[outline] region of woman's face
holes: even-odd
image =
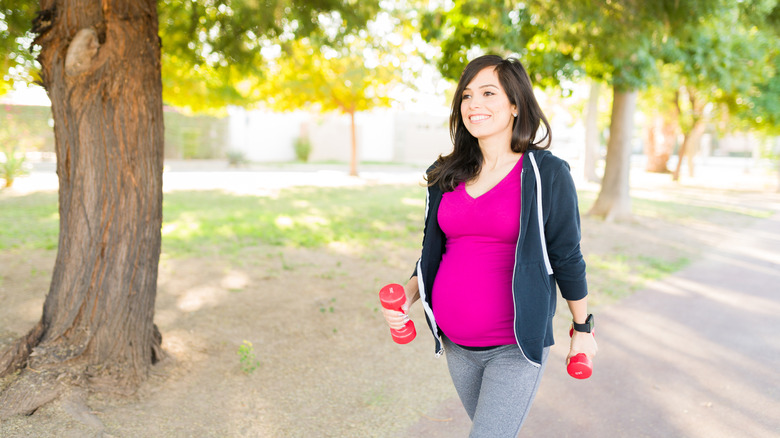
[[[494,67],[487,67],[479,72],[466,87],[463,92],[460,109],[463,122],[468,131],[481,142],[486,140],[507,138],[507,142],[511,142],[512,129],[514,120],[513,114],[518,113],[515,105],[511,104],[500,82]]]

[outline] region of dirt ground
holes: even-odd
[[[418,339],[403,347],[393,343],[379,311],[377,293],[385,282],[405,282],[419,253],[413,249],[361,248],[338,244],[316,250],[262,246],[250,248],[231,258],[162,259],[161,263],[155,320],[163,335],[163,346],[170,358],[155,366],[148,381],[133,396],[86,395],[86,410],[76,400],[67,397],[41,408],[30,416],[18,416],[0,423],[0,437],[402,437],[419,421],[446,422],[452,419],[433,417],[437,405],[456,395],[449,381],[445,358],[434,358],[433,347],[419,304],[411,312],[418,329]],[[637,253],[670,260],[682,254],[694,258],[708,247],[725,227],[750,223],[750,217],[705,221],[669,221],[644,217],[625,224],[608,224],[585,217],[583,224],[583,247],[586,252],[604,253],[614,249],[629,255]],[[51,275],[55,251],[0,251],[0,348],[30,329],[39,318]],[[765,193],[693,189],[678,190],[675,195],[736,208],[780,209],[776,194],[768,206]],[[250,373],[244,372],[237,350],[248,340],[260,365]],[[566,325],[566,315],[559,309],[558,325]],[[643,196],[652,197],[658,194],[648,186]]]

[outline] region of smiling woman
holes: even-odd
[[[593,358],[597,349],[588,324],[585,264],[580,249],[579,215],[577,197],[568,164],[549,153],[550,127],[534,95],[530,80],[520,61],[485,55],[469,62],[461,77],[451,105],[450,130],[454,144],[453,153],[440,157],[427,171],[428,192],[422,250],[411,279],[406,283],[407,304],[400,311],[383,309],[384,317],[392,330],[402,329],[408,321],[408,305],[421,299],[438,357],[445,349],[451,379],[472,422],[471,436],[517,437],[535,396],[552,342],[552,320],[557,302],[556,283],[572,314],[574,331],[568,357],[582,354]]]

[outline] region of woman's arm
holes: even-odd
[[[407,298],[407,311],[409,306],[420,299],[419,285],[417,276],[413,276],[408,281],[405,286],[405,290]]]
[[[593,333],[588,333],[573,331],[570,346],[570,350],[567,356],[567,364],[570,358],[580,353],[584,353],[591,359],[595,356],[598,349]],[[567,300],[567,303],[573,317],[573,321],[579,324],[584,324],[588,315],[587,304],[587,295],[586,297],[575,301]]]

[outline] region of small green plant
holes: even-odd
[[[307,162],[311,153],[311,143],[309,139],[304,137],[297,137],[294,142],[294,148],[296,159],[300,161]]]
[[[26,167],[25,156],[23,152],[17,152],[16,148],[7,148],[2,155],[4,155],[4,161],[0,165],[0,178],[5,180],[4,188],[11,188],[14,182],[17,177],[26,175],[29,173]]]
[[[233,167],[237,167],[245,165],[249,163],[249,161],[245,153],[245,152],[237,150],[230,150],[226,152],[226,158],[227,156],[229,166]]]
[[[327,308],[326,305],[321,306],[320,308],[320,312],[323,313],[329,312],[330,313],[334,313],[335,309],[334,305],[336,301],[336,298],[331,298],[329,302],[328,301],[329,304]]]
[[[242,371],[246,374],[250,374],[260,365],[260,361],[257,358],[254,351],[253,345],[250,341],[244,340],[242,344],[238,347],[237,353],[239,357],[239,360]]]

